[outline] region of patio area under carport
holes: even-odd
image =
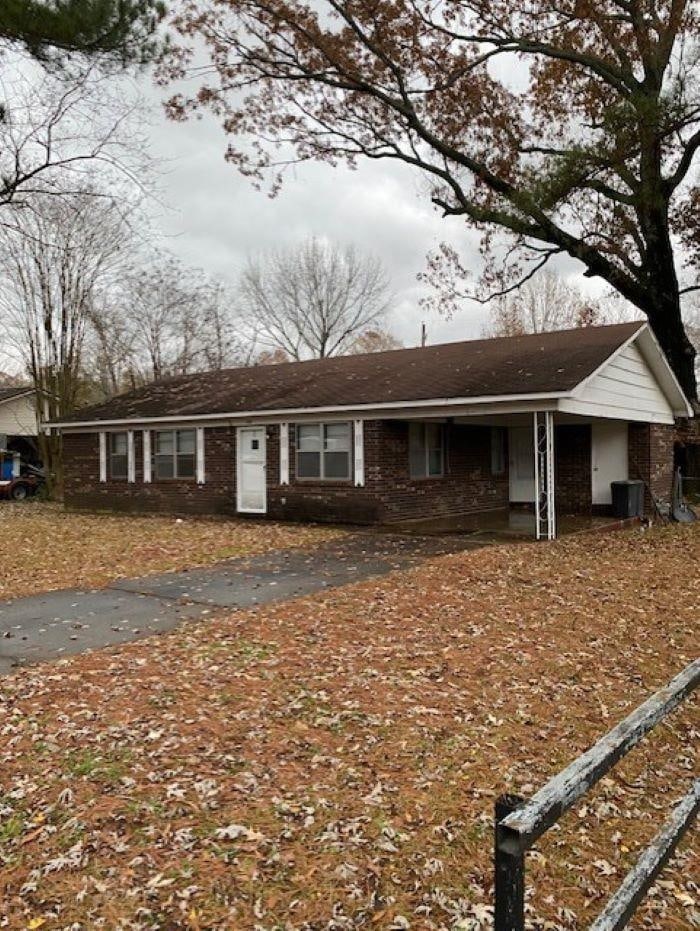
[[[422,536],[462,535],[472,538],[475,543],[493,543],[532,539],[536,534],[536,521],[533,509],[511,507],[440,518],[430,518],[390,525],[392,530]],[[557,517],[556,537],[581,534],[611,531],[638,524],[638,517],[626,520],[607,515],[564,514]]]
[[[416,533],[465,533],[496,540],[514,538],[554,539],[560,535],[599,530],[620,525],[613,517],[611,486],[613,482],[642,477],[639,465],[629,450],[635,445],[635,433],[648,425],[620,419],[587,417],[550,409],[442,418],[421,418],[421,422],[442,424],[446,475],[450,474],[451,462],[459,459],[464,444],[483,443],[490,432],[491,460],[491,480],[497,475],[507,490],[498,506],[477,510],[465,508],[462,512],[391,522],[389,526]],[[464,479],[465,502],[469,497],[469,477]],[[473,482],[482,482],[484,477],[475,474]]]
[[[670,501],[673,470],[674,419],[692,415],[692,410],[649,327],[640,328],[609,357],[571,389],[550,394],[490,395],[450,402],[451,411],[440,422],[457,426],[486,426],[501,433],[507,472],[507,495],[494,496],[492,513],[476,507],[465,507],[462,514],[443,515],[436,512],[430,520],[437,527],[460,525],[466,530],[533,536],[538,539],[554,539],[558,534],[597,527],[599,518],[609,521],[612,510],[612,483],[632,479],[644,482],[644,505],[647,515]],[[528,368],[515,357],[508,364],[531,380],[538,366],[530,360]]]

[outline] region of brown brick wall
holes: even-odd
[[[227,427],[205,428],[205,449],[206,483],[200,486],[194,480],[154,480],[148,484],[143,484],[143,457],[142,434],[140,430],[135,431],[136,482],[109,480],[103,483],[99,481],[99,439],[97,433],[66,434],[64,438],[65,500],[68,507],[173,513],[235,513],[235,481],[234,466],[235,430]]]
[[[290,424],[290,485],[279,486],[279,426],[267,426],[268,517],[280,519],[369,523],[448,516],[509,506],[508,474],[492,477],[490,427],[446,424],[445,474],[440,478],[410,479],[407,423],[398,421],[365,421],[365,486],[356,488],[353,482],[298,482],[295,477],[294,426]],[[179,513],[214,513],[235,514],[235,427],[206,427],[205,432],[206,482],[200,487],[195,480],[142,482],[142,431],[135,431],[136,482],[115,481],[99,482],[98,434],[65,434],[64,441],[66,503],[72,507]],[[590,427],[583,425],[556,427],[555,439],[557,506],[560,513],[589,512],[591,507]],[[674,430],[663,425],[631,424],[630,429],[630,475],[635,478],[635,461],[659,498],[669,500],[672,475]]]
[[[366,442],[366,475],[367,487],[381,503],[383,520],[387,521],[413,518],[442,517],[483,510],[506,507],[508,503],[508,473],[498,476],[491,475],[491,432],[489,427],[445,424],[444,476],[435,478],[411,479],[409,467],[409,426],[407,422],[381,421],[374,423],[372,434]]]
[[[353,481],[317,482],[295,479],[295,429],[290,423],[290,486],[280,486],[273,482],[268,489],[268,505],[270,516],[288,519],[342,521],[369,523],[452,515],[508,506],[508,474],[498,477],[491,476],[490,428],[446,425],[445,473],[441,478],[411,479],[409,470],[408,423],[393,421],[366,421],[364,425],[365,483],[364,487],[355,487]],[[278,460],[278,433],[272,450],[270,443],[271,456]]]
[[[490,473],[490,432],[488,428],[447,425],[446,434],[445,476],[419,480],[409,478],[408,423],[385,421],[366,421],[365,426],[365,487],[355,487],[353,481],[323,482],[296,481],[295,470],[295,429],[290,423],[290,485],[279,486],[279,426],[267,426],[268,514],[271,518],[362,523],[448,515],[508,505],[508,476],[492,477]],[[195,480],[142,482],[142,431],[135,431],[136,461],[136,482],[116,481],[99,482],[99,443],[97,433],[65,434],[64,451],[66,474],[65,497],[68,507],[185,513],[235,513],[235,428],[205,428],[206,483],[199,487]]]
[[[591,512],[592,502],[591,445],[591,426],[584,424],[555,426],[555,502],[557,511],[561,514],[585,514]]]
[[[675,431],[674,425],[638,423],[629,423],[629,477],[642,479],[646,483],[644,508],[647,515],[653,516],[654,509],[650,491],[662,505],[666,506],[670,503],[673,477]]]
[[[355,487],[353,479],[341,481],[296,480],[296,425],[289,423],[289,464],[290,484],[279,486],[279,427],[268,428],[268,516],[276,519],[327,522],[348,522],[362,524],[375,523],[381,519],[380,507],[374,495],[366,487]],[[365,445],[365,460],[368,454],[368,442],[375,422],[364,423]]]

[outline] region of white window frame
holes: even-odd
[[[353,481],[353,422],[348,420],[341,421],[323,421],[303,422],[296,424],[295,449],[295,471],[297,482],[322,482],[327,483]],[[329,426],[337,426],[342,425],[348,427],[348,446],[347,451],[348,463],[347,474],[343,476],[325,476],[325,456],[327,452],[334,452],[326,449],[326,431]],[[319,458],[320,467],[318,476],[299,476],[299,457],[302,451],[300,447],[300,428],[311,426],[318,427],[320,443]]]
[[[364,420],[354,420],[354,483],[356,487],[364,486],[365,482],[364,447]]]
[[[175,427],[166,429],[154,431],[153,452],[153,476],[155,480],[160,482],[181,481],[196,481],[198,473],[198,465],[197,432],[196,428],[181,428]],[[177,434],[187,432],[194,434],[194,467],[193,474],[182,476],[178,474],[177,463],[178,465]],[[171,455],[173,462],[173,475],[168,477],[162,477],[158,475],[158,458],[161,457],[165,458],[168,454],[160,454],[157,452],[158,448],[158,434],[172,434],[173,442],[173,451]],[[182,455],[192,455],[188,453]]]
[[[130,483],[135,483],[136,479],[135,448],[135,435],[133,430],[129,430],[127,434],[127,481]]]
[[[504,477],[508,470],[507,441],[507,427],[493,426],[490,429],[490,474],[494,477]]]
[[[201,485],[205,484],[205,433],[204,428],[196,427],[195,446],[195,473],[197,484]]]
[[[433,423],[426,421],[413,421],[409,423],[409,443],[408,456],[409,474],[411,479],[418,481],[429,479],[438,479],[444,477],[445,473],[445,432],[443,423]],[[432,426],[438,428],[440,439],[440,472],[430,472],[430,454],[431,448],[427,441],[427,427]],[[421,443],[425,470],[424,474],[415,474],[412,467],[411,446],[411,431],[421,428]]]
[[[151,430],[142,430],[142,437],[143,459],[143,483],[152,483],[152,462],[151,439]]]
[[[129,441],[130,431],[112,431],[107,434],[106,453],[106,476],[110,481],[121,482],[131,481],[132,465],[132,446]],[[126,459],[126,469],[123,475],[114,475],[112,466],[114,455],[119,455],[120,458],[124,455]],[[122,436],[125,438],[126,448],[125,454],[114,454],[112,448],[114,440],[116,436]]]
[[[280,477],[280,485],[289,485],[290,480],[289,469],[289,424],[286,422],[282,422],[279,427],[280,461],[279,465]]]
[[[99,481],[104,484],[107,480],[107,435],[105,431],[99,431]]]

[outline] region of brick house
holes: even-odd
[[[604,513],[611,505],[610,481],[631,477],[645,480],[648,495],[667,501],[672,487],[674,421],[692,416],[692,410],[648,325],[637,323],[449,344],[270,366],[258,366],[178,377],[151,385],[80,412],[65,422],[48,425],[63,432],[67,506],[146,511],[247,514],[280,519],[362,523],[388,523],[524,507],[534,509],[537,536],[556,536],[556,513]]]

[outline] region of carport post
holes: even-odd
[[[534,477],[535,491],[535,509],[536,539],[544,538],[551,540],[556,538],[555,495],[554,462],[554,430],[553,413],[549,411],[539,412],[535,411],[533,415]]]

